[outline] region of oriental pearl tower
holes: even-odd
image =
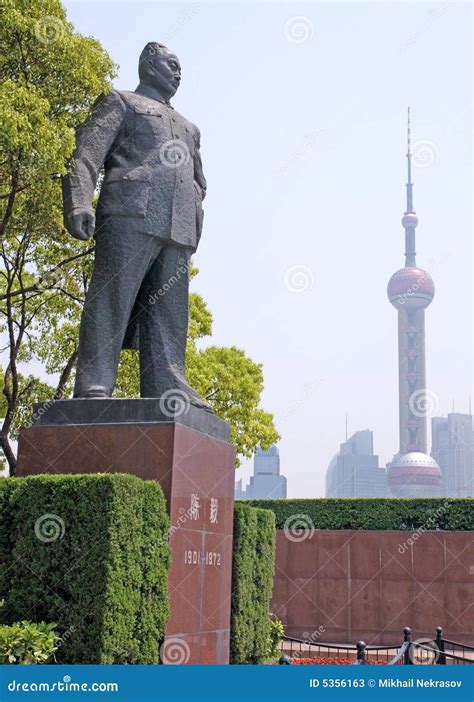
[[[405,266],[393,274],[388,284],[387,292],[389,300],[398,311],[398,359],[399,381],[399,452],[388,466],[388,481],[393,497],[429,497],[441,495],[441,475],[439,466],[434,459],[427,454],[427,409],[428,401],[426,386],[425,355],[425,310],[433,300],[435,290],[433,281],[429,273],[416,266],[415,230],[418,224],[418,218],[413,207],[413,186],[411,173],[410,110],[408,107],[407,154],[408,177],[406,187],[407,205],[402,220],[402,225],[405,231]]]

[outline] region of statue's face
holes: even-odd
[[[166,99],[170,99],[176,92],[179,86],[181,78],[181,68],[179,60],[177,56],[167,49],[162,49],[151,57],[150,64],[150,69],[148,72],[148,82],[150,86],[158,90]]]

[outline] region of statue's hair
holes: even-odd
[[[147,68],[148,64],[152,61],[153,57],[164,50],[168,50],[166,46],[158,42],[148,42],[142,51],[140,55],[139,60],[138,71],[140,79],[145,78],[147,74]]]

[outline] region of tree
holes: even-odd
[[[1,330],[6,336],[6,361],[3,376],[3,393],[6,403],[3,425],[0,434],[0,444],[13,474],[15,470],[15,457],[9,439],[19,407],[41,387],[38,378],[21,376],[19,365],[42,359],[41,338],[62,335],[70,355],[61,370],[55,367],[54,355],[48,354],[50,369],[61,372],[71,370],[75,360],[75,339],[66,339],[68,324],[76,325],[89,274],[91,247],[64,237],[60,180],[74,145],[74,131],[98,95],[108,90],[116,67],[96,40],[76,34],[58,0],[4,0],[0,36],[3,48],[0,64],[0,200],[2,208],[0,222],[2,268],[0,272]],[[54,393],[61,397],[67,382],[64,375]]]
[[[17,461],[10,441],[17,438],[20,427],[29,424],[33,402],[66,396],[72,390],[80,317],[93,263],[93,245],[77,241],[66,235],[63,226],[60,180],[74,145],[74,132],[99,94],[108,91],[116,68],[97,40],[76,34],[58,0],[5,0],[4,20],[0,32],[5,50],[0,61],[0,144],[0,195],[1,213],[0,328],[6,339],[3,378],[3,424],[0,434],[0,445],[13,475]],[[258,445],[265,447],[278,439],[271,415],[258,408],[263,382],[262,369],[237,348],[198,348],[198,341],[212,333],[212,317],[203,299],[194,292],[190,297],[190,321],[188,339],[188,377],[201,395],[208,398],[218,415],[231,423],[231,437],[239,455],[250,456]],[[115,396],[138,396],[138,354],[123,351]],[[44,373],[60,378],[55,385],[41,379]]]

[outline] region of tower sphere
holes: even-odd
[[[421,496],[429,496],[430,487],[437,495],[441,484],[441,472],[438,463],[429,455],[417,451],[413,451],[408,453],[396,456],[393,460],[388,469],[388,480],[392,493],[400,497],[415,497],[418,490]]]
[[[404,229],[410,229],[415,228],[418,224],[419,221],[417,216],[415,213],[409,212],[411,213],[405,213],[403,217],[402,218],[401,222]]]
[[[415,309],[424,309],[430,304],[434,297],[435,291],[434,283],[430,275],[425,271],[416,267],[405,267],[393,274],[388,284],[387,291],[388,298],[393,306],[398,309],[405,308],[410,310]]]

